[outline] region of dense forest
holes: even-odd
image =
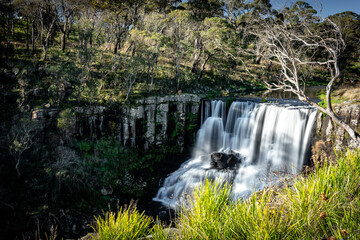
[[[332,78],[336,87],[347,85],[354,86],[358,84],[360,73],[360,14],[350,11],[334,14],[323,20],[311,5],[304,1],[286,4],[280,8],[273,8],[269,0],[187,0],[125,0],[121,1],[101,0],[1,0],[0,5],[0,99],[2,108],[0,112],[0,174],[3,180],[0,186],[0,207],[2,227],[0,235],[28,239],[49,236],[57,225],[60,236],[75,238],[90,231],[89,223],[93,215],[100,214],[102,210],[129,203],[131,199],[151,199],[160,179],[179,165],[170,166],[166,169],[158,169],[157,164],[165,162],[169,157],[183,159],[186,154],[172,141],[167,146],[142,149],[125,148],[114,136],[115,130],[109,126],[108,135],[69,143],[66,139],[74,107],[84,107],[105,106],[110,109],[137,104],[136,100],[151,96],[179,95],[186,93],[198,94],[208,98],[240,96],[272,88],[295,92],[308,86],[327,85]],[[60,112],[53,134],[57,146],[38,141],[39,124],[30,120],[33,110],[55,108]],[[117,185],[116,179],[133,181],[136,176],[141,176],[143,182],[135,182],[131,185]],[[102,194],[103,186],[115,186],[113,195]],[[284,43],[289,43],[289,55],[283,55],[279,48]],[[295,72],[296,83],[286,79]],[[269,48],[272,35],[276,49]],[[310,43],[300,40],[309,38],[315,40]],[[334,56],[331,46],[337,46]],[[284,30],[295,35],[283,34]],[[148,184],[145,191],[144,182]]]

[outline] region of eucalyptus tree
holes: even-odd
[[[343,78],[347,78],[351,82],[355,82],[360,73],[360,45],[359,47],[360,39],[360,15],[353,12],[348,11],[346,12],[338,13],[329,17],[332,21],[338,25],[341,30],[346,46],[344,51],[340,59],[340,67],[343,71]]]
[[[290,22],[288,23],[292,25],[296,25],[300,24],[305,21],[309,22],[313,22],[318,21],[317,12],[310,4],[304,1],[296,1],[291,7],[285,8],[286,14],[280,13],[279,13],[278,17],[283,18],[287,18],[285,19]]]
[[[201,66],[197,80],[200,81],[203,75],[206,65],[210,59],[214,58],[219,60],[218,62],[225,63],[227,69],[224,72],[230,73],[229,54],[231,54],[235,48],[236,38],[233,27],[223,18],[214,17],[205,19],[203,23],[203,28],[201,32],[202,54],[202,62]],[[222,70],[219,63],[219,66],[216,66],[216,71]]]
[[[57,11],[59,28],[62,34],[61,39],[61,47],[62,51],[65,51],[66,45],[66,39],[69,29],[71,18],[71,17],[74,13],[76,10],[78,3],[78,1],[68,0],[55,0],[57,1],[57,5],[56,9]]]
[[[195,20],[192,16],[190,11],[184,10],[175,10],[168,14],[166,21],[166,26],[165,33],[170,39],[170,43],[169,43],[171,51],[170,50],[170,55],[173,59],[173,62],[175,66],[175,71],[174,78],[177,82],[177,88],[179,91],[180,87],[181,72],[180,65],[188,53],[190,46],[193,41],[192,36],[193,38],[193,30],[196,25],[197,24]]]
[[[223,0],[223,4],[222,9],[224,18],[232,25],[235,32],[237,34],[241,33],[241,30],[245,22],[245,18],[247,13],[249,12],[250,8],[249,2],[245,0]]]
[[[341,30],[332,20],[318,17],[315,23],[313,17],[302,17],[296,18],[296,24],[291,20],[295,19],[290,7],[278,11],[276,15],[272,14],[263,15],[253,20],[252,24],[248,26],[247,33],[255,37],[256,43],[262,50],[257,52],[252,48],[248,48],[247,52],[253,55],[259,54],[265,59],[280,69],[278,76],[274,79],[263,80],[268,89],[288,91],[297,95],[300,100],[308,103],[327,115],[338,125],[345,130],[356,144],[360,146],[360,136],[351,126],[343,121],[334,111],[331,102],[331,92],[335,83],[339,78],[341,74],[339,64],[340,57],[345,48],[345,44]],[[306,95],[304,89],[307,78],[307,68],[323,67],[329,74],[328,83],[326,89],[326,97],[327,105],[325,109]],[[255,28],[254,26],[260,26]]]
[[[161,13],[162,13],[163,17],[166,18],[168,13],[175,9],[180,2],[181,4],[181,0],[150,0],[149,2],[148,0],[147,9],[148,7],[150,11],[155,11]]]
[[[191,11],[194,16],[201,20],[203,20],[206,18],[213,17],[217,17],[222,15],[222,10],[221,10],[223,5],[222,1],[218,0],[204,0],[200,1],[196,0],[188,0],[187,3],[187,7],[189,11]]]
[[[50,0],[43,0],[45,1],[40,1],[39,8],[39,25],[41,42],[43,49],[43,61],[47,60],[47,53],[49,46],[49,40],[52,35],[55,34],[56,22],[58,18],[56,8],[55,2],[54,2]]]
[[[136,27],[141,16],[141,10],[145,8],[146,1],[140,0],[133,0],[115,1],[105,0],[101,2],[100,8],[108,10],[114,12],[114,22],[112,23],[113,27],[113,31],[115,35],[114,50],[114,54],[117,54],[119,49],[121,49],[127,38],[130,30],[131,29]],[[136,47],[134,45],[134,50]]]
[[[80,100],[81,94],[88,94],[90,99],[90,103],[93,103],[95,93],[97,90],[98,81],[93,77],[94,65],[93,63],[98,51],[98,50],[102,44],[102,41],[97,41],[99,32],[101,32],[102,28],[102,23],[101,18],[102,12],[95,8],[89,8],[87,9],[83,9],[79,14],[76,20],[77,30],[79,36],[80,46],[78,50],[78,57],[79,63],[81,70],[80,76],[78,76],[79,82],[80,80],[78,91],[78,101]]]
[[[138,49],[136,53],[137,57],[141,58],[145,64],[145,67],[147,67],[147,79],[150,79],[149,91],[151,91],[153,87],[154,81],[154,71],[159,61],[159,57],[165,53],[166,46],[169,42],[169,37],[163,34],[164,28],[164,22],[166,21],[162,16],[162,14],[156,13],[150,13],[145,16],[142,28],[142,30],[132,29],[130,32],[131,38],[130,36],[131,41],[135,43]]]

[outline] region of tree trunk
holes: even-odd
[[[66,45],[66,39],[68,24],[68,16],[67,18],[66,16],[65,21],[62,33],[62,43],[61,47],[62,51],[65,51]]]
[[[92,47],[93,41],[93,37],[92,32],[89,37],[89,42],[91,49]]]
[[[195,50],[193,62],[191,72],[194,73],[195,73],[200,62],[200,55],[202,47],[201,43],[200,45],[200,40],[197,38],[196,37],[194,44],[194,46],[196,50]]]
[[[134,57],[136,52],[136,42],[133,42],[133,45],[132,52],[131,56]]]
[[[43,44],[43,56],[42,61],[46,61],[47,59],[47,48],[48,50],[47,44]]]
[[[32,33],[31,39],[32,37],[32,54],[35,54],[35,20],[32,20],[32,28],[31,33],[32,31],[31,35]]]
[[[17,160],[16,158],[17,162],[15,166],[15,167],[16,170],[19,178],[21,175],[19,167],[21,159],[20,155],[18,158],[17,156]]]
[[[114,54],[116,55],[118,50],[119,41],[118,37],[115,42],[114,50]]]
[[[15,35],[15,31],[14,22],[14,18],[12,18],[11,21],[11,32],[12,38],[14,41]]]
[[[11,18],[9,14],[7,16],[7,35],[9,40],[12,34],[11,23]]]
[[[151,80],[149,88],[149,93],[151,91],[153,87],[154,77],[154,66],[152,66],[151,69]]]
[[[210,54],[210,56],[209,54],[207,58],[202,65],[201,70],[199,76],[197,80],[199,82],[201,80],[203,73],[205,69],[205,66],[209,59],[213,56],[214,56],[214,54]]]
[[[29,19],[27,16],[26,21],[26,51],[29,51]]]
[[[71,33],[73,29],[72,28],[72,21],[69,21],[68,24],[67,35],[67,39],[71,38],[70,37],[70,33]]]
[[[51,35],[52,29],[53,31],[53,27],[55,23],[55,20],[57,19],[54,18],[49,28],[44,40],[43,41],[43,61],[46,61],[47,59],[47,52],[49,45],[49,39]]]

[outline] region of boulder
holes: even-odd
[[[211,154],[211,168],[216,169],[222,170],[223,169],[233,169],[236,165],[241,163],[241,159],[239,155],[233,152],[232,152],[229,154],[228,154],[221,152],[216,152]]]

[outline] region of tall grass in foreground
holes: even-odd
[[[120,208],[120,209],[116,215],[114,212],[109,212],[105,214],[104,218],[100,217],[96,218],[96,228],[93,229],[98,233],[92,237],[95,239],[107,240],[138,239],[142,237],[146,237],[149,232],[149,228],[153,220],[149,217],[144,215],[144,213],[139,213],[137,209],[132,209],[129,207],[125,209]]]
[[[134,225],[133,229],[137,228],[142,229],[146,226],[149,234],[152,233],[152,239],[339,239],[360,239],[360,154],[348,152],[347,154],[338,158],[337,164],[324,163],[321,167],[316,165],[314,172],[306,176],[299,177],[291,183],[286,184],[280,189],[275,190],[271,188],[255,193],[248,199],[236,202],[231,201],[230,186],[222,186],[218,183],[213,183],[206,181],[204,185],[195,190],[190,202],[191,207],[184,207],[175,223],[177,230],[172,232],[171,236],[165,233],[170,229],[164,229],[158,224],[149,230],[149,219],[143,216],[137,220],[137,224],[126,214],[127,218],[121,223],[112,223],[111,226],[126,225],[128,220]],[[110,231],[110,217],[100,222],[98,218],[99,229]],[[123,239],[137,239],[133,235],[137,230],[126,232]],[[100,233],[98,239],[110,239],[102,238]]]

